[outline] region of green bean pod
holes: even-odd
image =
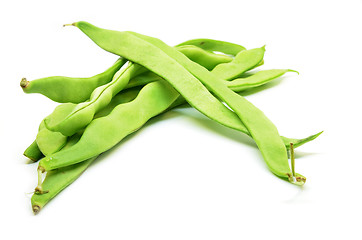
[[[201,65],[207,69],[210,70],[214,69],[216,66],[222,63],[227,63],[232,61],[233,59],[229,56],[220,54],[216,54],[211,52],[206,51],[203,49],[193,45],[184,45],[176,47],[176,49],[188,57],[190,60],[195,62]]]
[[[183,45],[175,48],[189,58],[191,60],[197,63],[210,70],[214,69],[218,64],[224,63],[231,62],[232,58],[225,55],[216,54],[205,50],[196,46],[192,45]],[[142,86],[148,83],[162,79],[158,75],[152,72],[148,71],[135,77],[131,79],[125,89],[130,88],[137,86]]]
[[[233,43],[218,40],[210,39],[192,39],[177,45],[177,47],[187,45],[193,45],[203,49],[206,51],[213,52],[220,52],[229,55],[234,56],[234,57],[239,53],[245,50],[246,50],[246,48],[240,45]],[[264,60],[261,60],[256,67],[264,64]]]
[[[71,165],[93,157],[107,150],[116,144],[127,135],[135,131],[152,117],[159,114],[167,109],[179,96],[178,92],[174,89],[165,81],[157,81],[148,84],[141,90],[136,99],[129,103],[121,104],[114,108],[112,112],[105,117],[98,118],[91,122],[87,127],[78,143],[71,147],[53,154],[42,159],[39,163],[39,169],[43,169],[47,171]]]
[[[92,120],[96,112],[108,105],[112,98],[126,86],[131,78],[147,70],[137,64],[130,63],[127,67],[118,71],[114,76],[111,82],[94,90],[89,101],[77,104],[69,104],[70,107],[64,108],[56,108],[52,114],[45,119],[45,124],[48,129],[53,131],[60,132],[66,136],[71,136],[88,125]]]
[[[263,85],[283,75],[288,72],[298,72],[294,70],[288,69],[273,69],[271,70],[265,70],[259,71],[252,75],[245,78],[241,78],[235,79],[226,83],[227,86],[234,91],[238,92],[241,91],[251,88]]]
[[[264,57],[265,47],[260,47],[262,48],[257,48],[249,50],[240,51],[231,62],[221,64],[217,65],[213,70],[212,68],[212,73],[221,79],[228,80],[234,79],[238,77],[247,71],[254,68],[260,64]]]
[[[236,113],[232,118],[248,127],[243,130],[250,133],[258,146],[269,169],[276,175],[289,181],[294,184],[301,185],[305,183],[305,177],[300,175],[292,176],[288,161],[286,149],[282,140],[274,124],[257,108],[245,99],[230,90],[214,75],[199,65],[192,62],[181,53],[165,44],[161,40],[132,32],[119,32],[102,29],[85,22],[79,22],[72,24],[81,30],[102,48],[108,51],[126,58],[139,64],[158,74],[173,85],[193,107],[212,119],[216,119],[225,118],[226,115],[231,116]],[[235,113],[232,112],[212,95],[208,91],[202,84],[205,84],[209,89],[229,106]],[[148,53],[147,57],[140,58],[139,51]],[[157,65],[153,64],[156,60],[159,64]],[[224,121],[215,120],[221,123]]]
[[[189,45],[193,45],[203,49],[207,51],[214,52],[221,52],[230,55],[235,56],[240,52],[244,50],[246,50],[246,48],[240,45],[228,42],[217,40],[203,38],[205,39],[194,39],[186,41],[177,45],[178,46]]]
[[[21,81],[20,85],[25,93],[39,93],[49,98],[54,101],[62,103],[70,102],[73,103],[79,103],[88,100],[90,96],[94,89],[107,83],[111,80],[114,74],[124,65],[127,60],[119,58],[112,66],[102,73],[88,78],[73,78],[61,76],[55,76],[28,81],[24,77]]]

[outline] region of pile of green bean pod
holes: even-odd
[[[32,80],[22,79],[20,85],[25,93],[39,93],[60,104],[55,110],[41,121],[36,138],[24,152],[25,156],[35,162],[39,160],[37,173],[38,182],[31,200],[32,208],[35,213],[39,212],[52,198],[78,178],[97,157],[114,146],[127,136],[140,128],[150,119],[173,109],[183,104],[187,104],[214,121],[252,137],[261,152],[265,162],[273,174],[295,185],[303,185],[307,179],[294,171],[294,149],[318,137],[322,132],[301,139],[281,137],[276,127],[263,112],[243,97],[243,91],[263,85],[289,72],[297,72],[290,69],[254,70],[264,63],[265,46],[248,50],[239,44],[210,39],[195,39],[184,42],[174,47],[170,47],[159,39],[132,32],[124,32],[112,31],[96,27],[86,22],[77,22],[70,25],[77,27],[100,47],[109,52],[119,55],[119,59],[105,71],[92,77],[78,78],[55,76]],[[287,151],[291,151],[292,161],[290,168]]]

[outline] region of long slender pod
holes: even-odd
[[[268,167],[274,174],[295,184],[300,185],[304,184],[306,178],[301,175],[292,176],[288,161],[286,149],[282,140],[274,124],[259,109],[242,97],[229,90],[224,83],[206,69],[191,61],[181,53],[165,44],[161,40],[132,32],[119,32],[102,29],[85,22],[79,22],[72,24],[81,30],[99,46],[105,50],[124,57],[145,67],[159,75],[171,83],[174,88],[194,107],[201,112],[212,119],[220,119],[220,117],[228,121],[229,117],[224,117],[234,114],[232,118],[244,124],[244,132],[249,132],[258,146]],[[234,112],[231,111],[219,101],[205,88],[203,84],[209,88],[213,93],[225,102]],[[139,52],[148,52],[147,57],[140,58]],[[158,63],[155,66],[156,58]],[[214,116],[216,112],[218,116]]]

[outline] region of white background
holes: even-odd
[[[3,1],[0,5],[1,31],[0,58],[1,62],[0,175],[0,239],[38,239],[43,237],[55,239],[69,239],[95,237],[106,239],[312,239],[360,239],[362,235],[360,228],[361,204],[361,173],[362,161],[360,152],[361,138],[361,44],[362,2],[357,0],[335,1],[186,1],[47,1]],[[53,75],[78,76],[91,76],[103,71],[118,58],[100,49],[76,28],[63,28],[61,24],[84,20],[105,28],[117,30],[130,30],[157,37],[171,45],[193,38],[212,38],[238,43],[249,49],[266,45],[265,64],[259,69],[288,68],[298,70],[300,75],[290,73],[256,93],[247,95],[248,99],[263,111],[275,124],[282,135],[301,138],[320,131],[325,131],[318,139],[297,149],[296,171],[308,177],[303,189],[275,177],[266,167],[252,139],[213,123],[191,108],[173,111],[153,120],[142,129],[102,156],[73,184],[59,195],[36,216],[31,212],[30,197],[36,183],[36,164],[28,164],[22,153],[35,137],[39,123],[57,104],[38,94],[25,95],[18,84],[23,76],[30,80]]]

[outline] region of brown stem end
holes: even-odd
[[[22,78],[21,83],[20,81],[20,85],[22,88],[26,88],[28,86],[29,82],[29,80],[28,82],[26,78]]]
[[[39,212],[41,209],[41,207],[37,205],[33,205],[32,208],[34,214],[40,213]]]

